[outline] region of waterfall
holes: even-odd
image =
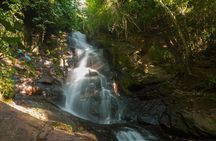
[[[79,32],[73,32],[69,37],[69,48],[75,48],[77,54],[73,57],[77,57],[78,59],[77,65],[68,73],[67,84],[66,82],[64,90],[65,100],[65,106],[62,108],[66,111],[81,118],[94,122],[102,124],[109,124],[120,120],[121,112],[122,109],[119,103],[118,97],[115,93],[115,91],[112,86],[112,79],[104,74],[110,74],[110,69],[108,65],[104,60],[102,51],[94,47],[87,43],[85,35]]]
[[[76,58],[77,62],[72,64],[75,64],[68,73],[67,80],[64,87],[64,92],[65,100],[64,105],[62,109],[78,117],[95,123],[100,124],[124,123],[121,119],[122,113],[124,109],[125,105],[121,99],[116,89],[116,85],[113,81],[111,74],[112,74],[108,64],[103,57],[103,51],[100,49],[94,47],[87,43],[85,35],[79,32],[75,32],[70,34],[68,43],[73,53],[73,58]],[[137,128],[122,127],[122,128],[115,130],[113,133],[118,141],[155,141],[158,139],[149,132],[144,129],[135,127]]]
[[[159,139],[151,134],[151,133],[143,129],[139,129],[142,131],[140,132],[135,129],[127,127],[125,127],[123,128],[114,134],[116,134],[116,136],[117,140],[120,141],[158,141]]]

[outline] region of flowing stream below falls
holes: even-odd
[[[85,35],[79,32],[74,32],[69,35],[69,47],[74,53],[72,59],[74,63],[68,73],[68,76],[64,88],[64,94],[65,100],[63,106],[61,106],[62,110],[66,111],[78,117],[92,122],[96,124],[100,124],[107,125],[119,123],[125,123],[125,121],[121,119],[122,113],[125,107],[125,104],[120,95],[116,89],[116,85],[110,68],[103,55],[103,50],[95,47],[87,43]],[[117,141],[147,141],[160,140],[154,136],[148,131],[140,127],[139,128],[135,128],[124,126],[117,130],[113,131],[113,133]]]

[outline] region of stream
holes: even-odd
[[[72,60],[75,62],[68,73],[67,79],[64,88],[64,95],[65,99],[61,108],[61,109],[70,113],[73,115],[96,124],[107,126],[114,124],[122,124],[121,128],[113,130],[113,134],[117,141],[150,141],[159,140],[159,137],[153,136],[150,132],[146,130],[141,127],[136,128],[124,126],[126,121],[122,119],[122,113],[127,104],[119,93],[117,89],[113,74],[106,60],[103,55],[103,50],[95,47],[89,44],[86,39],[85,35],[79,32],[74,32],[69,35],[69,48],[74,52]]]

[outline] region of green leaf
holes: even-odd
[[[21,31],[23,27],[23,24],[19,22],[15,22],[14,25],[14,26],[16,29]]]
[[[10,24],[11,23],[7,21],[1,18],[0,17],[0,22],[6,29],[7,30],[14,33],[16,32],[15,28]]]
[[[3,40],[10,44],[21,43],[21,38],[19,37],[1,37]]]

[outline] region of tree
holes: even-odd
[[[46,40],[49,36],[51,34],[55,34],[59,31],[67,31],[80,28],[79,27],[79,23],[78,10],[77,5],[75,0],[41,0],[37,1],[31,1],[25,6],[24,11],[25,17],[26,17],[24,21],[26,26],[31,26],[35,31],[40,33],[40,37],[41,42],[46,42]]]
[[[0,43],[3,50],[0,50],[9,53],[8,51],[10,50],[9,46],[16,46],[17,44],[21,44],[21,43],[23,36],[22,32],[23,17],[21,1],[19,0],[6,0],[0,3],[1,8],[0,9]]]
[[[102,2],[97,0],[88,1],[89,8],[88,6],[87,9],[88,12],[86,22],[86,27],[90,27],[91,32],[105,32],[110,34],[115,35],[120,39],[127,40],[135,34],[149,35],[158,36],[164,40],[168,47],[171,52],[175,58],[175,65],[180,67],[181,72],[186,72],[187,74],[191,74],[190,66],[193,64],[193,57],[195,57],[198,52],[204,50],[206,47],[208,39],[210,35],[215,34],[216,20],[215,16],[216,12],[216,1],[212,0],[204,1],[198,0],[156,0],[152,1],[146,0],[121,0],[111,1],[107,0]]]
[[[9,97],[13,96],[14,88],[14,82],[12,78],[13,72],[14,74],[14,69],[11,68],[10,64],[6,61],[4,61],[4,57],[9,57],[14,56],[16,50],[22,46],[23,36],[22,31],[23,17],[21,1],[19,0],[5,0],[1,2],[0,3],[0,71],[0,94],[4,95],[5,97]]]

